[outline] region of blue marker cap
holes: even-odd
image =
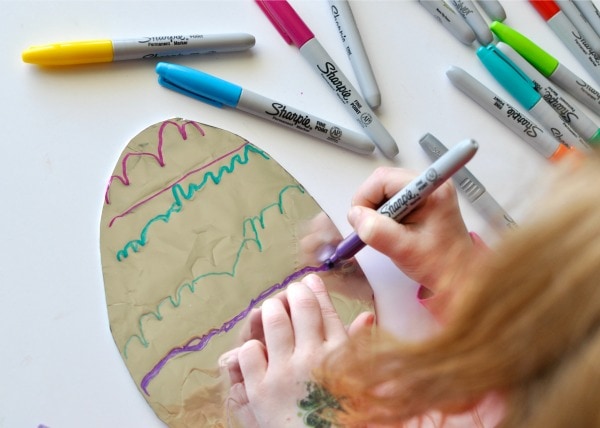
[[[225,105],[232,107],[236,107],[239,101],[243,89],[236,85],[203,72],[188,67],[162,62],[156,64],[156,71],[159,76],[158,82],[163,86],[174,91],[217,107],[222,107]]]
[[[480,47],[477,51],[477,55],[487,69],[506,90],[528,110],[532,108],[542,97],[535,89],[535,83],[512,61],[494,45],[489,45],[485,47]]]

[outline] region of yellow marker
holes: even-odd
[[[33,46],[23,52],[22,56],[23,62],[49,66],[111,62],[113,61],[113,43],[109,40],[96,40],[92,41],[56,43],[51,45]]]
[[[244,33],[236,33],[232,34],[206,35],[190,35],[147,37],[136,39],[106,40],[98,40],[67,42],[31,47],[22,53],[23,62],[46,66],[61,66],[119,61],[124,60],[155,58],[182,55],[202,54],[239,51],[251,48],[255,43],[254,36]]]

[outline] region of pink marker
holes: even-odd
[[[277,0],[255,0],[285,40],[289,43],[293,43],[300,51],[303,56],[330,87],[365,132],[386,157],[393,158],[398,154],[398,148],[394,139],[384,127],[359,92],[354,87],[318,41],[310,30],[287,1]]]
[[[597,82],[600,83],[600,57],[593,50],[574,25],[559,7],[555,1],[551,0],[529,0],[532,5],[538,12],[564,44]]]

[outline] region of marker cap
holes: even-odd
[[[45,66],[54,66],[95,63],[108,62],[112,62],[113,58],[113,46],[111,40],[90,40],[92,41],[58,43],[39,46],[33,46],[29,48],[22,53],[22,60],[25,62]]]
[[[554,1],[542,0],[530,0],[530,2],[533,6],[543,18],[543,19],[547,21],[556,15],[560,10],[559,6]]]
[[[597,147],[599,144],[600,146],[600,129],[592,135],[588,140],[589,143]]]
[[[541,95],[535,91],[535,84],[522,70],[494,45],[490,45],[486,47],[480,47],[477,51],[477,55],[488,70],[508,92],[526,108],[529,110],[541,99]]]
[[[292,43],[299,48],[308,41],[314,38],[314,35],[287,1],[283,0],[255,0],[259,6],[279,32],[287,43]]]
[[[159,76],[158,80],[161,85],[167,88],[217,107],[222,107],[225,105],[232,107],[237,106],[242,92],[242,88],[238,86],[203,72],[188,67],[161,62],[156,65],[156,71]]]
[[[510,27],[502,23],[495,21],[490,26],[491,31],[503,42],[509,45],[546,77],[550,76],[555,71],[559,64],[558,60],[543,50],[529,39]]]
[[[577,154],[578,153],[576,149],[572,147],[569,147],[563,144],[559,144],[558,148],[556,150],[548,159],[552,162],[557,162],[567,155],[573,154],[573,153]]]

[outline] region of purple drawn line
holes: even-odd
[[[185,141],[187,139],[186,126],[192,124],[204,137],[205,133],[198,123],[191,121],[187,121],[180,126],[178,123],[171,121],[164,121],[161,125],[158,132],[158,138],[157,153],[143,152],[140,153],[132,152],[126,154],[121,163],[121,175],[114,175],[110,177],[105,194],[105,203],[110,205],[109,194],[110,188],[114,179],[118,179],[123,185],[128,186],[130,182],[127,172],[127,162],[130,156],[149,156],[155,159],[161,168],[165,165],[162,149],[163,141],[164,140],[163,133],[166,126],[170,124],[176,126],[180,134]]]
[[[330,268],[325,264],[318,267],[308,266],[296,271],[287,277],[279,284],[274,285],[260,293],[256,298],[252,299],[247,307],[241,312],[229,320],[223,323],[221,327],[209,330],[205,335],[194,337],[181,347],[177,347],[170,350],[143,378],[140,385],[145,394],[149,396],[147,389],[150,383],[160,372],[169,361],[179,355],[184,353],[200,351],[205,348],[211,339],[218,334],[227,332],[237,325],[236,324],[245,318],[256,305],[276,292],[283,289],[292,282],[302,277],[307,274],[326,271]]]
[[[114,217],[109,221],[108,227],[112,227],[113,223],[119,218],[121,218],[125,216],[135,209],[155,198],[166,191],[170,189],[177,184],[183,181],[190,176],[202,170],[207,168],[239,151],[243,148],[249,143],[247,141],[237,148],[196,169],[189,172],[180,178],[180,179],[166,187],[160,190],[154,194],[140,201]]]

